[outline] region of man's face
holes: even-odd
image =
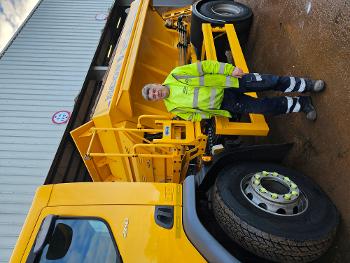
[[[156,84],[152,84],[151,88],[149,89],[148,96],[150,100],[155,101],[164,99],[169,96],[169,92],[168,88],[163,86],[164,85]]]

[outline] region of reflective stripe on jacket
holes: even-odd
[[[169,97],[164,100],[167,110],[186,120],[199,121],[202,119],[208,119],[215,115],[230,117],[232,116],[228,111],[220,110],[220,108],[223,98],[224,88],[239,86],[237,78],[231,76],[234,66],[230,64],[207,60],[178,67],[173,70],[168,76],[162,85],[169,87],[170,92]]]

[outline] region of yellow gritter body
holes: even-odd
[[[91,121],[71,132],[73,138],[93,181],[162,182],[180,183],[185,178],[190,161],[204,154],[208,138],[202,132],[200,123],[193,123],[188,121],[170,120],[173,116],[166,111],[163,102],[150,102],[143,99],[141,93],[142,87],[148,83],[162,83],[170,71],[179,64],[177,47],[178,37],[176,30],[165,28],[163,18],[149,5],[149,1],[134,1],[132,5],[101,93],[96,105]],[[248,73],[248,69],[233,26],[228,24],[223,28],[213,28],[208,24],[203,24],[204,43],[203,49],[207,59],[216,59],[216,53],[212,33],[220,31],[227,33],[235,64]],[[239,122],[230,122],[226,117],[216,117],[216,133],[234,135],[255,135],[266,136],[269,130],[263,115],[250,114],[251,121],[247,123]],[[146,140],[145,133],[153,135],[162,132],[162,139]]]

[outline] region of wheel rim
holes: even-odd
[[[305,212],[308,206],[308,202],[307,198],[293,181],[287,177],[276,172],[271,172],[263,171],[245,176],[241,181],[241,192],[248,201],[256,207],[268,213],[280,216],[295,216]]]
[[[218,15],[226,17],[236,16],[242,13],[243,9],[241,7],[231,4],[216,4],[211,7],[212,12]]]

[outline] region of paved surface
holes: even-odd
[[[348,169],[350,161],[350,138],[349,134],[350,124],[350,43],[350,2],[346,0],[289,0],[285,1],[269,0],[239,0],[252,7],[255,17],[248,45],[247,60],[251,71],[284,75],[294,75],[325,79],[328,88],[321,94],[314,95],[314,102],[318,111],[318,120],[314,123],[307,121],[303,114],[268,118],[271,130],[269,137],[261,140],[271,142],[295,142],[294,149],[286,161],[287,165],[292,166],[310,176],[327,192],[338,208],[342,216],[342,220],[335,244],[320,262],[350,262],[350,175]]]

